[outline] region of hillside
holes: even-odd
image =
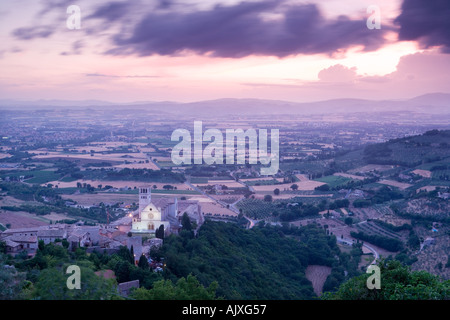
[[[153,253],[155,257],[164,257],[166,264],[166,276],[175,281],[190,274],[196,276],[203,285],[207,286],[216,280],[218,284],[217,296],[227,299],[267,299],[271,300],[298,299],[311,299],[315,297],[311,282],[305,276],[306,268],[310,265],[319,265],[332,267],[332,272],[325,286],[332,288],[344,280],[344,269],[351,276],[358,274],[357,267],[360,256],[357,249],[354,257],[340,252],[337,246],[335,237],[326,236],[324,230],[312,225],[300,228],[263,227],[259,226],[249,230],[243,229],[234,224],[228,223],[207,221],[200,229],[197,238],[187,231],[183,231],[180,236],[172,236],[166,239],[163,247],[158,253]]]
[[[450,157],[450,130],[440,131],[436,130],[432,130],[421,135],[390,140],[384,143],[370,145],[365,148],[364,153],[364,160],[370,164],[397,165],[408,167],[412,167],[427,163],[443,160]]]

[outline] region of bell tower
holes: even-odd
[[[149,187],[140,187],[139,190],[139,215],[140,215],[144,208],[150,204],[151,202],[151,188]]]

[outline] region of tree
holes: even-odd
[[[43,240],[39,240],[38,243],[38,250],[43,251],[44,251],[45,248],[45,244]]]
[[[276,188],[277,189],[274,189],[273,193],[274,191],[274,195],[279,195],[280,193],[280,189]]]
[[[298,190],[298,185],[296,184],[292,184],[290,187],[293,191]]]
[[[324,185],[319,186],[315,188],[315,190],[322,191],[328,191],[330,190],[330,186],[328,184],[324,184]]]
[[[7,251],[6,244],[4,241],[0,241],[0,254],[6,254]]]
[[[191,231],[192,229],[192,227],[190,219],[187,213],[185,211],[182,217],[182,222],[181,220],[183,230],[187,231]]]
[[[136,263],[135,262],[135,257],[133,245],[131,245],[130,251],[130,255],[132,259],[132,264]]]
[[[159,228],[155,231],[155,237],[160,239],[164,239],[165,229],[164,231],[164,226],[162,223]]]
[[[0,253],[0,300],[14,300],[20,298],[21,289],[22,285],[25,280],[25,273],[19,273],[14,266],[6,266],[5,264],[6,256]]]
[[[272,196],[270,195],[265,195],[264,197],[264,201],[268,202],[272,202]]]
[[[119,250],[117,254],[121,259],[129,263],[134,264],[134,258],[132,254],[129,249],[125,246],[120,246]]]
[[[352,226],[353,220],[351,217],[346,217],[348,218],[345,218],[344,222],[346,222],[344,223],[350,226],[351,224]]]
[[[148,270],[149,268],[148,262],[146,257],[144,256],[146,255],[141,255],[138,263],[138,267],[144,270]]]

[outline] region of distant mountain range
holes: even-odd
[[[337,99],[314,102],[301,103],[278,100],[252,99],[237,99],[231,98],[184,103],[167,101],[142,101],[126,103],[114,103],[105,101],[93,100],[72,101],[68,100],[40,100],[34,101],[0,100],[0,109],[11,109],[22,108],[26,109],[57,108],[115,108],[145,109],[167,113],[181,113],[186,112],[192,114],[200,113],[204,114],[221,115],[229,114],[240,115],[245,115],[258,113],[259,115],[282,114],[296,114],[357,113],[398,112],[402,111],[433,114],[450,114],[450,93],[430,93],[406,100],[375,100],[353,99]]]

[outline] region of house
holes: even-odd
[[[67,239],[67,231],[64,229],[49,229],[47,230],[38,230],[37,235],[38,240],[42,240],[45,244],[48,244],[56,241],[57,240]]]
[[[22,248],[20,244],[11,240],[7,238],[3,240],[5,242],[6,246],[6,253],[11,255],[14,256],[22,251]]]
[[[24,236],[18,235],[13,235],[8,237],[3,240],[6,244],[6,249],[8,254],[10,254],[14,256],[19,253],[25,251],[30,255],[34,255],[36,253],[38,246],[38,241],[36,236],[32,236],[28,235],[29,236],[22,235]]]
[[[86,230],[76,228],[70,232],[70,234],[67,239],[69,243],[69,250],[72,250],[77,247],[87,247],[91,245],[92,243],[91,238],[89,232],[85,231]]]

